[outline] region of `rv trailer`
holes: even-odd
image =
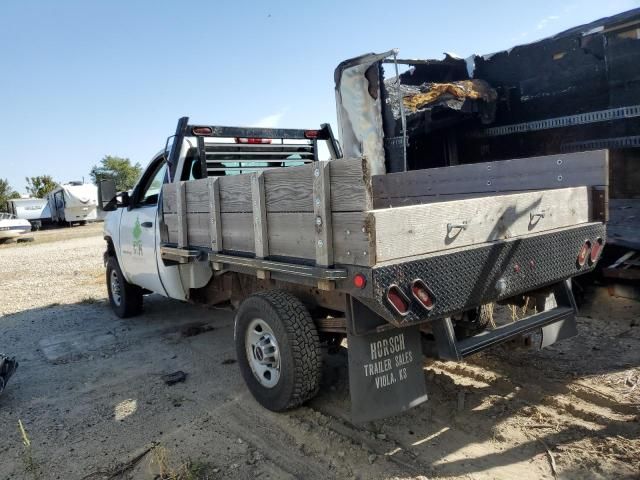
[[[8,201],[9,213],[13,214],[16,218],[21,219],[28,220],[31,224],[34,230],[39,230],[44,225],[51,223],[51,212],[47,199],[33,198],[28,198],[24,199],[12,199]]]
[[[89,221],[95,221],[98,219],[97,210],[97,187],[91,184],[85,184],[81,182],[71,182],[62,185],[48,194],[47,199],[51,214],[51,221],[60,225],[70,225],[74,223],[85,224]]]

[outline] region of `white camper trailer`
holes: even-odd
[[[12,199],[8,201],[9,213],[13,214],[16,218],[21,219],[28,220],[36,231],[44,225],[51,222],[51,213],[47,199],[33,198],[22,198],[20,199]]]
[[[51,212],[51,218],[52,222],[60,224],[68,224],[77,223],[84,224],[89,221],[94,221],[98,219],[97,210],[97,187],[92,184],[86,184],[79,182],[69,182],[68,184],[64,184],[48,194],[47,198],[49,207]]]

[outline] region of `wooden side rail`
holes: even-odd
[[[493,193],[500,193],[585,186],[609,186],[608,150],[593,151],[479,163],[475,163],[374,176],[372,178],[374,209],[406,206],[450,200],[460,196],[465,197],[477,197]]]

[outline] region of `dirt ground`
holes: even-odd
[[[640,478],[640,303],[609,297],[604,288],[591,291],[578,319],[580,335],[543,351],[506,348],[479,355],[464,363],[427,361],[424,368],[430,401],[397,417],[361,425],[351,423],[345,350],[326,356],[322,393],[306,406],[282,415],[266,411],[253,400],[240,378],[233,345],[233,313],[227,310],[205,309],[155,296],[146,297],[144,315],[124,322],[112,314],[106,301],[100,225],[37,233],[33,243],[0,247],[0,351],[16,356],[21,364],[0,400],[0,479],[309,478],[412,478],[431,478]],[[187,373],[186,381],[167,387],[160,376],[179,370]]]

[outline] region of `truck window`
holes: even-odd
[[[180,180],[184,181],[201,179],[206,177],[202,172],[202,166],[201,161],[198,155],[198,150],[195,148],[191,148],[188,152],[185,161]]]
[[[166,162],[160,162],[157,166],[155,172],[149,176],[147,182],[141,191],[138,204],[139,206],[157,205],[158,197],[164,182],[166,171]]]

